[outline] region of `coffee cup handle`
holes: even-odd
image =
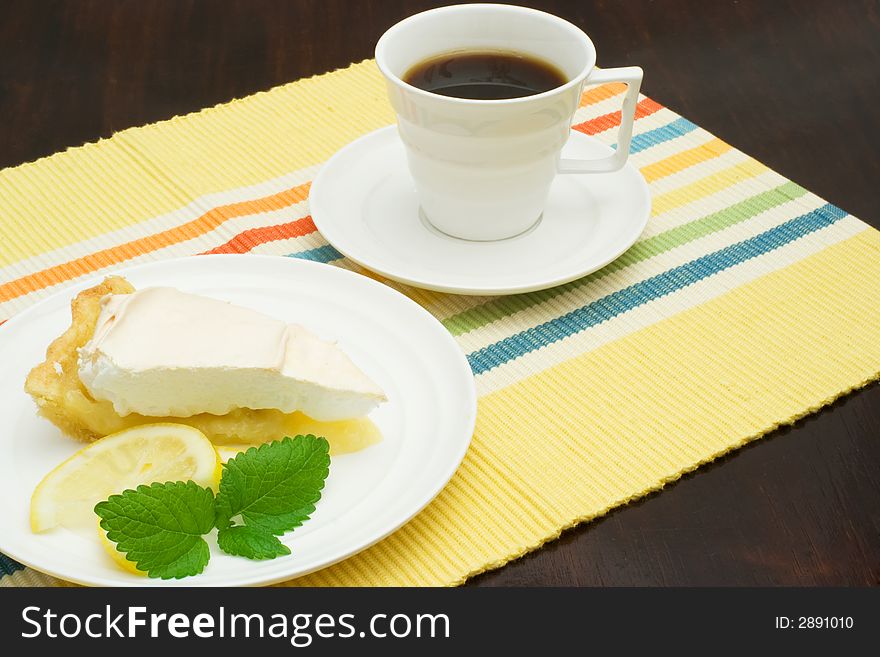
[[[636,66],[602,69],[595,69],[586,81],[586,84],[601,84],[615,82],[620,82],[627,85],[627,90],[624,97],[621,114],[621,122],[618,134],[616,151],[612,155],[602,158],[590,160],[574,159],[561,159],[558,165],[558,173],[590,173],[611,172],[619,170],[625,163],[628,157],[632,134],[636,107],[640,88],[643,77],[643,70]]]

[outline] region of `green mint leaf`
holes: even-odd
[[[239,515],[244,525],[278,536],[301,525],[314,511],[329,470],[329,444],[325,439],[308,435],[271,442],[238,455],[225,463],[216,500],[216,525],[220,530],[231,526]]]
[[[215,517],[213,492],[190,481],[138,486],[137,490],[127,490],[96,505],[95,511],[101,519],[100,524],[119,551],[125,553],[127,559],[134,562],[139,570],[146,571],[150,577],[163,579],[180,578],[201,573],[210,559],[209,546],[201,536],[213,529]]]
[[[285,545],[274,535],[263,530],[247,526],[233,526],[218,530],[218,544],[221,550],[229,554],[257,560],[268,559],[290,554],[290,549]]]

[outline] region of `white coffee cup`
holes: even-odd
[[[575,25],[551,14],[522,7],[494,4],[472,4],[443,7],[414,15],[392,26],[376,43],[376,61],[385,78],[424,217],[438,230],[457,238],[485,241],[503,239],[525,232],[540,219],[555,174],[613,172],[624,165],[628,155],[637,100],[643,73],[640,67],[595,69],[596,51],[591,39]],[[555,65],[569,81],[549,91],[527,97],[496,100],[463,99],[431,93],[404,82],[403,77],[412,66],[439,54],[472,50],[510,51],[532,56]],[[627,84],[616,151],[607,157],[594,160],[561,160],[561,151],[570,134],[571,123],[585,85],[620,81]]]

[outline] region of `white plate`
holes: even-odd
[[[629,163],[618,172],[603,174],[569,174],[556,176],[542,219],[534,228],[514,238],[492,242],[475,242],[446,236],[420,218],[419,204],[396,126],[389,126],[365,135],[337,152],[323,167],[310,188],[310,212],[319,231],[340,252],[365,267],[397,281],[429,289],[460,294],[510,294],[544,289],[574,280],[603,267],[626,251],[642,233],[650,214],[650,193],[642,175]],[[606,156],[613,150],[595,139],[573,130],[562,156],[569,158],[594,158]]]
[[[47,345],[70,324],[69,300],[79,291],[96,283],[97,279],[74,285],[43,301],[0,326],[0,360],[3,364],[0,399],[0,551],[21,562],[62,579],[93,585],[251,585],[273,583],[313,571],[350,556],[399,528],[435,497],[456,470],[470,443],[476,416],[476,397],[473,375],[459,347],[439,322],[416,303],[390,288],[358,274],[326,265],[283,257],[248,255],[207,255],[147,264],[119,271],[137,287],[164,285],[233,302],[290,322],[302,323],[323,337],[337,340],[353,360],[384,389],[389,399],[370,416],[383,432],[384,441],[356,453],[334,457],[324,492],[311,521],[282,538],[293,554],[268,561],[255,561],[223,555],[213,543],[211,561],[202,575],[171,581],[144,578],[124,572],[112,563],[96,539],[62,528],[35,535],[29,529],[29,499],[34,488],[44,475],[81,446],[36,414],[35,404],[22,389],[28,370],[43,359]]]

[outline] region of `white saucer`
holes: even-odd
[[[506,240],[491,242],[474,242],[446,236],[420,217],[419,204],[396,126],[389,126],[365,135],[340,150],[325,164],[312,184],[310,194],[311,215],[319,231],[338,251],[361,265],[391,279],[427,289],[462,294],[509,294],[543,289],[574,280],[603,267],[625,252],[641,234],[650,215],[650,195],[646,182],[636,168],[629,163],[620,171],[607,174],[560,174],[554,181],[543,217],[537,225],[525,233]],[[595,139],[573,130],[562,156],[569,158],[595,158],[608,155],[612,150]]]

